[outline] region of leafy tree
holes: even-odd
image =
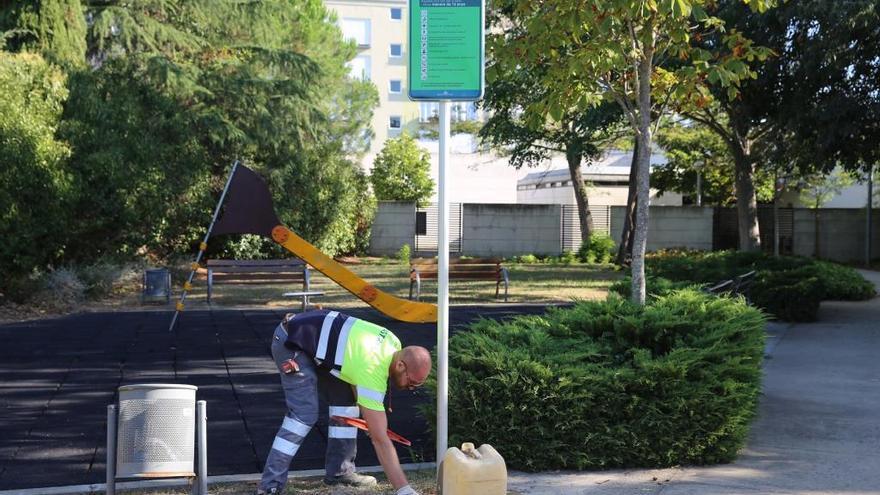
[[[0,11],[0,31],[7,31],[7,46],[13,51],[27,50],[41,53],[48,61],[65,66],[81,65],[85,62],[86,42],[86,26],[84,5],[80,0],[18,0]]]
[[[784,2],[764,15],[758,15],[735,0],[718,3],[711,12],[723,20],[730,30],[736,30],[754,42],[772,50],[774,56],[750,67],[756,77],[741,83],[738,97],[730,100],[721,84],[713,84],[684,114],[705,124],[725,141],[735,160],[740,249],[757,249],[760,243],[756,206],[755,175],[762,168],[775,168],[783,174],[808,175],[818,170],[829,171],[838,165],[855,168],[877,162],[880,153],[873,144],[880,140],[880,101],[877,90],[880,68],[876,62],[880,43],[880,19],[876,0],[859,0],[831,3],[819,0]],[[694,45],[718,58],[735,56],[747,47],[724,42],[719,32],[691,38]]]
[[[652,187],[661,192],[672,191],[687,195],[695,194],[698,173],[700,177],[704,204],[730,205],[736,202],[734,179],[734,164],[727,144],[714,132],[702,123],[675,123],[661,127],[657,133],[658,141],[669,162],[652,170]],[[772,201],[774,178],[769,167],[756,170],[755,180],[758,200],[767,202]]]
[[[65,249],[64,227],[70,217],[67,202],[70,186],[70,177],[65,167],[70,151],[69,147],[55,137],[63,103],[67,95],[64,74],[37,54],[11,54],[0,50],[0,130],[0,274],[0,293],[7,291],[14,278],[26,275],[36,267],[43,267],[60,259]]]
[[[773,157],[779,161],[784,160],[806,173],[817,169],[830,173],[839,166],[850,170],[867,169],[880,162],[880,69],[880,3],[876,0],[849,0],[845,2],[826,2],[818,0],[803,0],[781,4],[777,29],[785,33],[780,39],[778,64],[779,110],[773,117],[778,131],[774,137],[782,144],[776,148],[780,156]]]
[[[741,58],[763,56],[762,52],[751,45],[736,32],[726,32],[723,39],[731,46],[740,46],[735,57],[714,60],[705,50],[694,49],[689,43],[692,32],[721,31],[723,22],[707,14],[706,7],[714,2],[707,0],[636,1],[630,0],[521,0],[514,3],[517,20],[527,26],[526,34],[498,48],[511,55],[504,57],[513,70],[524,61],[538,60],[547,54],[558,60],[548,66],[542,82],[548,90],[545,98],[530,105],[534,112],[557,121],[574,109],[583,110],[604,101],[613,101],[619,105],[627,122],[638,140],[637,155],[637,174],[636,227],[633,238],[632,277],[632,299],[640,304],[645,302],[644,257],[646,244],[650,170],[649,165],[653,129],[672,98],[689,99],[704,86],[706,80],[719,81],[728,88],[730,98],[736,97],[736,85],[752,74]],[[744,0],[757,10],[766,8],[768,0]],[[672,57],[681,61],[675,64],[663,64]]]
[[[434,190],[434,183],[430,176],[430,157],[427,151],[419,147],[414,138],[405,133],[398,137],[387,140],[383,148],[374,160],[373,167],[370,178],[377,200],[415,201],[419,207],[424,207]]]
[[[367,181],[347,156],[361,152],[377,94],[373,85],[348,79],[345,63],[356,54],[354,44],[343,40],[334,18],[320,0],[296,2],[242,2],[235,0],[83,0],[88,29],[82,33],[81,67],[70,66],[70,95],[59,134],[75,151],[68,164],[73,188],[71,221],[65,227],[71,241],[64,254],[66,259],[86,259],[102,254],[130,255],[145,247],[159,255],[183,249],[198,241],[232,159],[239,158],[268,177],[281,218],[330,254],[355,250],[367,231],[372,212]],[[76,2],[31,2],[36,7],[1,10],[2,26],[18,29],[9,36],[15,49],[41,49],[58,31],[21,30],[17,27],[48,24],[54,19],[53,4],[72,5]]]
[[[586,185],[581,172],[582,162],[598,158],[605,146],[619,134],[622,115],[619,107],[612,103],[582,109],[570,108],[557,120],[545,119],[538,104],[547,100],[551,90],[543,82],[557,56],[550,52],[538,54],[533,58],[523,58],[515,52],[503,49],[507,44],[528,35],[528,17],[522,18],[517,15],[517,1],[500,1],[494,3],[488,18],[491,25],[499,28],[488,35],[487,43],[489,64],[486,71],[487,79],[486,92],[481,104],[491,115],[479,134],[483,142],[510,153],[510,164],[517,168],[539,166],[557,152],[566,156],[578,210],[582,241],[589,241],[593,228]],[[505,57],[516,57],[512,61]]]

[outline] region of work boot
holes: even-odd
[[[328,485],[344,485],[356,487],[364,487],[375,486],[377,482],[376,478],[372,476],[359,474],[360,473],[352,472],[347,474],[333,477],[324,477],[324,483]]]

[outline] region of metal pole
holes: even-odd
[[[437,439],[436,463],[439,468],[447,449],[448,433],[448,316],[449,312],[448,281],[449,251],[449,206],[446,191],[447,167],[449,155],[450,121],[448,101],[439,101],[439,165],[438,182],[439,218],[438,241],[438,307],[437,330]]]
[[[696,206],[702,206],[702,180],[700,170],[697,170],[696,185],[697,193],[696,202]]]
[[[117,434],[117,422],[116,405],[108,405],[107,412],[107,433],[106,456],[106,484],[105,489],[106,495],[115,495],[116,460]]]
[[[200,245],[199,251],[191,267],[191,271],[182,291],[180,299],[176,306],[176,309],[169,327],[169,332],[173,330],[180,312],[183,310],[188,288],[190,287],[200,261],[207,247],[207,242],[211,234],[214,225],[216,221],[237,168],[241,162],[237,159],[233,164],[220,198],[215,208],[210,225],[203,240]]]
[[[872,221],[873,199],[873,165],[870,165],[868,171],[867,203],[866,222],[865,262],[867,267],[871,267],[872,255],[872,244],[873,228]]]
[[[208,495],[207,481],[208,477],[207,468],[207,446],[206,441],[207,437],[206,426],[206,400],[197,401],[196,409],[197,415],[197,428],[198,464],[197,479],[198,495]]]

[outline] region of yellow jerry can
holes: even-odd
[[[504,459],[491,445],[485,444],[476,449],[473,443],[463,443],[461,449],[454,447],[448,448],[441,467],[441,494],[446,495],[507,495],[507,473]]]

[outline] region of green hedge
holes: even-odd
[[[682,464],[708,464],[731,461],[743,445],[759,394],[765,320],[761,313],[740,300],[714,297],[690,289],[653,299],[645,308],[613,296],[604,302],[583,302],[570,309],[552,310],[543,316],[520,317],[504,322],[482,320],[450,339],[449,393],[450,445],[467,441],[493,444],[513,469],[529,470],[672,466]]]
[[[797,269],[777,271],[764,270],[757,273],[749,292],[749,297],[752,303],[782,320],[799,322],[816,320],[820,303],[825,297],[825,288],[810,266]]]
[[[673,291],[688,288],[699,289],[703,284],[694,283],[689,281],[675,281],[662,277],[648,276],[646,280],[646,292],[649,297],[663,296]],[[609,291],[619,295],[624,298],[629,298],[631,294],[631,276],[627,276],[615,282],[609,287]]]
[[[773,257],[757,252],[750,253],[727,251],[711,252],[689,251],[661,251],[647,256],[647,264],[649,276],[647,289],[652,294],[662,294],[688,284],[712,284],[755,270],[756,276],[747,294],[751,302],[778,318],[787,321],[815,321],[821,300],[866,300],[875,296],[875,287],[852,268],[828,262],[790,256]],[[612,289],[628,297],[629,291],[615,285]]]
[[[853,268],[823,261],[816,261],[809,267],[823,285],[826,299],[833,300],[845,300],[854,301],[872,299],[876,293],[874,284],[867,280]]]
[[[614,241],[610,236],[603,234],[592,234],[589,238],[587,242],[583,243],[577,253],[577,257],[581,262],[590,264],[599,263],[606,264],[612,261],[616,253],[616,246]]]

